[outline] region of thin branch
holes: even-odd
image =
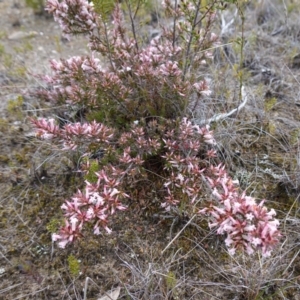
[[[189,64],[189,60],[188,58],[190,53],[191,47],[192,42],[194,37],[194,30],[211,11],[214,6],[216,2],[215,0],[209,7],[208,7],[206,11],[200,19],[198,20],[199,13],[201,2],[201,0],[199,0],[195,9],[196,13],[194,18],[192,27],[190,32],[191,32],[189,40],[187,47],[187,50],[185,56],[185,63],[183,73],[183,79],[185,79],[185,78]],[[208,32],[204,33],[207,34],[207,33]]]
[[[243,101],[238,107],[226,113],[218,114],[207,120],[196,122],[199,125],[204,125],[209,124],[213,122],[217,122],[221,120],[225,119],[230,116],[234,114],[234,113],[238,113],[246,104],[248,100],[248,96],[245,90],[244,86],[242,86],[242,93],[241,91]]]
[[[126,4],[128,9],[130,18],[132,31],[134,38],[135,42],[135,46],[138,52],[139,48],[138,43],[138,40],[137,39],[135,26],[134,22],[134,18],[137,12],[137,10],[134,15],[133,17],[132,12],[132,11],[130,3],[128,0],[126,0]]]
[[[1,290],[0,289],[0,294],[2,294],[6,292],[19,286],[23,284],[24,283],[19,283],[8,287]]]
[[[112,51],[108,36],[107,26],[103,20],[104,28],[104,30],[106,42],[106,46],[103,42],[102,44],[107,47],[108,51],[108,56],[111,68],[114,70],[115,70],[115,68],[113,62],[112,55]],[[100,32],[98,29],[98,33],[100,36]],[[99,41],[101,42],[100,38]]]
[[[228,23],[227,24],[224,16],[224,12],[220,13],[221,17],[221,31],[220,36],[222,36],[228,32],[230,27],[234,22],[238,12],[238,9],[236,9],[234,13],[234,15]]]
[[[162,256],[163,254],[171,245],[180,235],[185,229],[193,220],[196,216],[195,214],[185,225],[177,234],[169,243],[161,253]]]
[[[194,35],[194,30],[196,26],[199,12],[201,3],[201,0],[199,0],[195,9],[195,15],[189,39],[185,56],[185,63],[183,73],[183,78],[184,80],[187,72],[187,71],[189,63],[188,61],[189,61],[188,59],[191,47],[192,42]]]
[[[175,12],[173,24],[173,29],[172,36],[173,34],[172,41],[173,48],[175,47],[176,35],[176,26],[177,16]],[[175,11],[176,13],[177,4],[178,6],[177,0],[175,0]]]

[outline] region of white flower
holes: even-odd
[[[256,245],[256,247],[262,243],[262,240],[259,238],[253,238],[251,242],[255,247]]]
[[[246,219],[251,221],[254,217],[255,216],[251,213],[247,213],[249,214],[246,214]]]

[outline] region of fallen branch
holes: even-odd
[[[240,111],[246,104],[248,100],[248,96],[245,90],[244,85],[242,88],[242,96],[243,102],[236,108],[231,111],[226,113],[218,114],[207,120],[196,122],[199,125],[205,125],[209,124],[213,122],[217,122],[221,120],[225,119],[230,116]]]

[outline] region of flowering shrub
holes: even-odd
[[[217,227],[217,234],[227,234],[226,243],[232,254],[238,249],[244,249],[250,254],[260,248],[264,255],[268,255],[280,236],[274,210],[269,211],[260,203],[238,191],[238,183],[232,180],[222,164],[218,161],[215,149],[216,141],[208,126],[201,127],[190,121],[199,101],[212,92],[198,70],[211,56],[210,48],[217,42],[217,37],[211,32],[214,19],[213,6],[205,11],[200,7],[201,1],[184,1],[181,6],[174,7],[169,0],[164,1],[165,14],[172,20],[170,24],[163,27],[159,36],[152,39],[148,44],[137,37],[138,31],[132,10],[128,7],[131,30],[126,27],[120,6],[116,5],[110,25],[105,16],[95,13],[93,5],[84,0],[47,0],[47,10],[53,14],[66,36],[82,33],[87,35],[92,55],[88,57],[75,57],[65,60],[50,62],[54,75],[43,77],[51,88],[39,93],[44,99],[85,109],[84,121],[67,123],[59,126],[54,119],[36,119],[32,120],[39,138],[50,139],[67,151],[79,151],[85,159],[80,169],[85,175],[85,186],[62,205],[66,223],[52,238],[63,247],[81,237],[86,223],[92,224],[96,235],[103,229],[110,233],[109,222],[110,216],[127,208],[126,203],[135,200],[136,191],[149,188],[154,190],[162,208],[172,213],[179,206],[208,217],[211,228]],[[95,162],[92,157],[95,151],[101,154]],[[107,64],[101,64],[99,55],[106,59]]]

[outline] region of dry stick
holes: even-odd
[[[246,104],[248,100],[248,96],[245,90],[244,86],[242,86],[242,99],[244,99],[244,101],[236,108],[229,112],[216,115],[209,119],[204,121],[199,122],[199,123],[197,122],[198,125],[204,125],[209,124],[212,122],[216,122],[220,120],[224,119],[230,116],[235,113],[240,111]]]
[[[98,287],[98,286],[90,277],[86,277],[85,282],[84,288],[83,291],[84,293],[83,300],[86,300],[87,298],[87,292],[88,286],[88,282],[91,281]]]
[[[1,290],[0,289],[0,294],[2,294],[12,289],[13,289],[18,286],[22,285],[24,283],[19,283],[8,287]]]
[[[291,206],[285,218],[284,224],[284,228],[286,228],[287,217],[289,216],[292,210],[295,205],[299,200],[300,195],[298,195]]]
[[[1,256],[6,260],[6,262],[12,266],[14,265],[5,257],[5,256],[2,252],[1,250],[0,252]]]
[[[196,216],[195,214],[186,224],[178,233],[169,243],[166,247],[161,253],[162,256],[163,254],[171,245],[179,236],[184,230],[193,220]]]
[[[227,24],[224,16],[224,13],[221,12],[220,14],[221,16],[221,31],[220,35],[221,37],[228,32],[230,27],[234,22],[238,12],[238,9],[236,9],[234,13],[234,16]]]
[[[281,276],[283,276],[294,262],[297,257],[298,257],[300,250],[300,248],[295,254],[289,264],[285,269]]]
[[[287,7],[285,0],[282,1],[284,8],[285,21],[285,25],[287,25],[288,10]]]
[[[87,296],[88,282],[91,281],[98,287],[99,287],[90,277],[86,277],[85,283],[84,290],[83,289],[84,295],[83,300],[87,300]],[[112,300],[114,300],[108,293],[104,292],[106,297],[107,297]],[[102,300],[102,297],[101,298]]]

